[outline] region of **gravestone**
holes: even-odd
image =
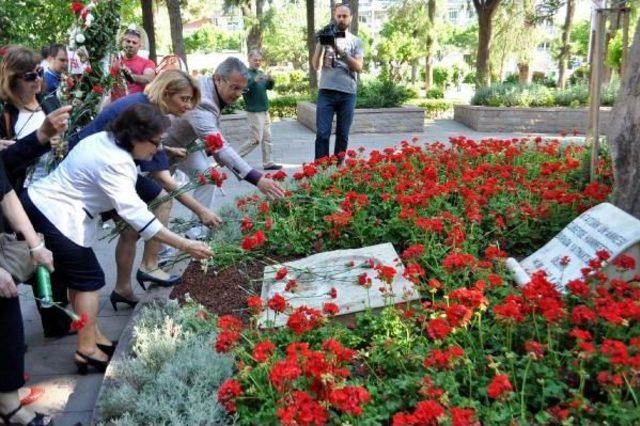
[[[320,253],[295,261],[265,267],[263,275],[262,299],[266,301],[270,299],[277,293],[284,297],[293,310],[302,305],[322,311],[324,302],[335,303],[339,308],[338,317],[364,310],[368,307],[373,309],[382,307],[386,304],[394,304],[419,299],[419,294],[412,283],[403,277],[404,268],[391,242],[377,245],[356,249],[342,250]],[[262,314],[259,321],[259,326],[282,326],[286,324],[288,317],[287,313],[277,313],[267,308]],[[378,279],[376,271],[368,265],[371,260],[376,264],[392,266],[397,270],[389,286]],[[359,276],[364,273],[371,279],[370,288],[358,284]],[[287,282],[295,278],[297,285],[294,291],[285,291]],[[287,271],[287,276],[281,279],[276,279],[277,272],[284,267]],[[380,286],[392,290],[385,295],[379,290]],[[334,299],[330,294],[332,287],[336,289],[337,295]]]
[[[582,277],[581,269],[587,267],[589,260],[595,258],[597,250],[606,250],[611,256],[605,264],[604,271],[609,277],[618,277],[628,280],[638,273],[638,265],[640,265],[640,221],[610,203],[602,203],[586,211],[575,219],[543,247],[519,263],[513,258],[508,258],[506,264],[513,274],[517,283],[522,285],[528,282],[532,273],[538,270],[544,270],[547,274],[549,280],[563,290],[568,282]],[[636,261],[636,269],[621,273],[610,263],[623,253],[632,256]],[[565,262],[561,260],[566,256]]]

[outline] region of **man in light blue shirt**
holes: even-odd
[[[316,123],[315,160],[329,156],[329,142],[334,113],[336,115],[336,137],[334,155],[338,156],[341,164],[344,153],[347,149],[349,132],[355,108],[357,85],[357,73],[362,72],[363,62],[363,46],[362,41],[348,30],[352,17],[349,7],[344,4],[338,4],[333,11],[333,17],[337,31],[344,32],[344,37],[335,37],[332,44],[326,45],[317,42],[312,62],[315,69],[321,71],[316,113]]]

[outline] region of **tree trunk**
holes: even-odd
[[[255,18],[256,18],[255,23],[249,30],[247,37],[247,52],[254,50],[262,50],[263,35],[263,31],[262,22],[263,16],[264,0],[255,0],[256,11]],[[248,9],[249,14],[251,13],[249,6]]]
[[[411,64],[411,83],[413,86],[416,82],[417,78],[418,65],[418,61],[417,60],[413,60]]]
[[[478,18],[479,30],[479,36],[476,63],[476,88],[484,87],[490,84],[490,71],[489,67],[490,49],[492,34],[492,19],[501,0],[473,0],[474,5]]]
[[[566,73],[571,51],[570,36],[573,19],[575,11],[575,0],[567,0],[566,9],[567,7],[564,24],[562,30],[562,44],[559,57],[558,70],[558,76],[557,87],[565,90],[567,77]]]
[[[427,36],[426,43],[425,68],[425,90],[430,90],[433,85],[433,50],[435,42],[434,37],[434,25],[436,10],[436,0],[428,0],[427,11],[430,28]]]
[[[627,72],[624,76],[618,98],[614,106],[611,116],[613,117],[609,130],[608,138],[610,142],[615,182],[613,196],[613,201],[615,205],[638,218],[640,218],[640,171],[640,122],[640,72]],[[636,29],[632,50],[628,58],[629,70],[640,70],[640,19]]]
[[[155,38],[154,18],[153,5],[153,0],[140,0],[142,12],[143,27],[148,37],[149,44],[148,48],[149,52],[149,59],[157,63],[156,43]]]
[[[166,0],[167,8],[169,17],[171,37],[173,53],[179,56],[187,63],[183,35],[183,30],[180,4],[180,0]]]
[[[621,26],[622,15],[619,11],[618,13],[612,14],[609,15],[610,21],[610,25],[605,37],[604,48],[604,52],[603,57],[605,62],[603,68],[602,80],[603,84],[609,84],[611,80],[613,73],[612,74],[613,69],[607,65],[606,61],[608,54],[609,44],[612,38],[615,37],[616,33]]]
[[[349,5],[351,12],[352,18],[351,27],[351,31],[354,35],[358,35],[359,25],[358,18],[359,20],[359,0],[350,0]]]
[[[519,75],[519,83],[525,85],[531,84],[531,75],[530,66],[528,62],[521,62],[517,64]]]
[[[308,55],[309,76],[310,88],[311,91],[315,91],[318,86],[317,74],[312,64],[312,60],[315,49],[316,40],[315,39],[315,0],[306,0],[307,35]]]

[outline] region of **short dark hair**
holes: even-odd
[[[332,16],[338,8],[344,7],[348,9],[351,15],[352,13],[352,11],[349,3],[347,2],[342,2],[344,3],[339,3],[335,4],[332,10]]]
[[[129,152],[133,150],[134,141],[147,141],[160,135],[168,129],[170,125],[170,120],[162,112],[158,106],[147,104],[136,104],[127,108],[119,114],[117,118],[106,127],[106,130],[112,133],[116,141],[117,145]]]
[[[139,37],[137,38],[141,38],[141,33],[138,29],[134,28],[128,28],[124,31],[124,35],[129,35],[129,34]]]
[[[48,46],[47,58],[48,57],[56,57],[59,51],[63,51],[66,52],[66,47],[62,44],[56,43],[54,43]]]
[[[49,55],[51,45],[49,44],[45,45],[41,48],[40,54],[43,59],[46,59]]]

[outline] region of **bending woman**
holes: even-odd
[[[103,372],[117,342],[112,342],[101,333],[96,323],[98,308],[98,290],[105,285],[104,273],[91,247],[95,239],[97,220],[100,214],[113,210],[146,240],[153,239],[185,251],[198,260],[212,256],[210,249],[203,243],[188,240],[173,233],[163,226],[136,193],[137,170],[134,160],[150,160],[160,147],[160,138],[169,126],[169,119],[155,106],[138,104],[128,108],[108,127],[108,131],[98,133],[80,141],[53,173],[31,185],[22,195],[21,200],[36,230],[44,235],[46,246],[53,251],[55,271],[51,281],[66,285],[69,291],[70,300],[76,313],[87,315],[87,325],[79,330],[75,361],[81,374],[87,373],[88,364]]]
[[[200,100],[200,92],[196,81],[182,70],[167,70],[156,77],[145,89],[144,93],[131,94],[110,104],[91,122],[79,132],[79,138],[83,139],[103,130],[127,108],[137,104],[150,104],[158,106],[163,113],[179,117],[196,106]],[[141,199],[148,204],[178,187],[169,170],[169,163],[165,149],[161,149],[148,161],[137,161],[143,173],[148,173],[151,178],[146,175],[139,175],[136,184],[136,190]],[[116,248],[117,279],[115,289],[109,297],[113,306],[117,310],[117,303],[121,302],[134,306],[137,302],[131,286],[131,276],[136,250],[138,235],[133,229],[127,229],[120,235]],[[158,267],[158,253],[162,245],[154,241],[148,241],[144,247],[142,260],[135,277],[144,287],[144,282],[150,282],[165,286],[179,284],[180,276],[171,276]],[[222,220],[211,210],[198,202],[194,197],[186,193],[177,197],[178,201],[194,212],[203,224],[209,226],[218,226]],[[163,225],[167,225],[171,209],[171,201],[160,204],[153,212]]]

